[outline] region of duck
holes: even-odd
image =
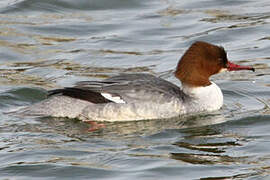
[[[213,82],[209,78],[213,75],[226,71],[255,70],[252,66],[246,66],[238,65],[228,60],[226,51],[222,46],[218,46],[204,41],[196,41],[187,49],[178,62],[174,75],[182,83],[180,87],[168,81],[150,74],[143,73],[123,74],[117,75],[101,81],[82,81],[78,82],[72,87],[65,87],[48,91],[48,98],[20,110],[21,113],[36,116],[48,116],[57,117],[76,118],[85,122],[88,122],[93,125],[99,122],[132,121],[170,118],[188,114],[203,112],[209,112],[219,110],[223,105],[223,95],[221,89]]]

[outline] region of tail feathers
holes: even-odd
[[[30,107],[32,106],[25,106],[21,107],[7,111],[8,112],[4,112],[4,114],[5,114],[17,117],[42,117],[49,116],[49,115],[45,113],[40,110],[34,109]]]
[[[49,116],[56,117],[60,117],[77,118],[82,111],[86,106],[91,105],[88,101],[84,101],[79,99],[71,98],[72,97],[57,95],[59,96],[53,96],[48,99],[42,101],[26,107],[24,107],[14,110],[7,112],[9,114],[16,116],[25,117],[23,116],[40,117]]]

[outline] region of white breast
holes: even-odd
[[[185,84],[182,85],[184,93],[190,96],[191,97],[189,101],[184,105],[187,106],[187,113],[203,111],[212,111],[217,110],[221,108],[223,104],[223,95],[221,90],[215,83],[211,82],[211,85],[203,87],[192,87]]]

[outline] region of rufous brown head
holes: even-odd
[[[237,65],[229,61],[228,61],[226,52],[223,47],[217,46],[206,42],[198,41],[193,43],[190,47],[184,54],[178,63],[175,75],[182,83],[188,84],[194,86],[207,86],[211,84],[209,80],[210,76],[218,73],[224,70],[232,71],[245,70],[250,70],[254,71],[254,67]]]

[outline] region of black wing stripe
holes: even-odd
[[[48,97],[49,96],[58,95],[62,95],[74,98],[83,100],[88,101],[92,103],[98,104],[101,103],[106,103],[113,102],[103,97],[100,93],[88,90],[76,88],[65,88],[63,89],[57,89],[49,91]]]

